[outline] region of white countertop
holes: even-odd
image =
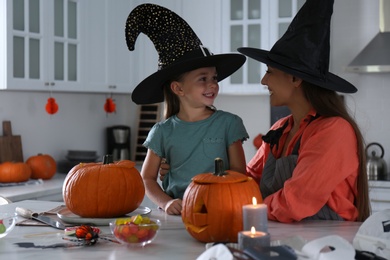
[[[0,195],[5,197],[9,199],[14,202],[23,200],[34,199],[38,198],[43,197],[55,196],[62,193],[62,188],[63,182],[67,174],[56,173],[51,179],[47,180],[43,180],[43,182],[38,184],[21,185],[17,186],[4,187],[0,187]]]
[[[382,188],[390,188],[390,181],[371,181],[370,179],[369,183],[369,187]]]
[[[133,248],[107,241],[99,240],[97,244],[93,246],[66,248],[41,249],[31,248],[20,248],[13,244],[19,242],[32,242],[38,245],[48,245],[56,243],[67,242],[62,240],[63,232],[59,230],[49,227],[35,226],[17,226],[7,237],[0,239],[0,249],[1,259],[19,259],[42,260],[43,255],[45,259],[138,259],[146,260],[151,259],[191,259],[195,259],[205,251],[205,244],[199,242],[190,236],[185,229],[180,216],[171,216],[166,214],[162,211],[154,208],[150,216],[158,218],[162,221],[162,227],[155,240],[150,244],[142,248]],[[351,243],[361,223],[354,222],[334,221],[310,221],[291,224],[286,224],[274,222],[269,222],[269,230],[272,241],[285,239],[294,236],[300,236],[307,241],[329,235],[338,235],[350,241]],[[53,202],[28,200],[14,203],[7,205],[0,206],[0,212],[13,212],[16,206],[28,208],[32,210],[40,212],[49,210],[62,204],[59,202]],[[101,226],[102,233],[109,233],[109,226]]]

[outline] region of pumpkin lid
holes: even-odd
[[[227,170],[225,175],[219,176],[212,173],[205,173],[199,174],[193,177],[192,179],[195,183],[206,184],[211,184],[215,183],[224,184],[238,183],[248,181],[249,177],[241,173],[236,172]]]
[[[214,183],[236,183],[243,182],[247,181],[248,177],[245,175],[237,172],[231,171],[224,171],[223,166],[223,160],[220,158],[216,158],[214,162],[215,162],[215,172],[213,173],[206,173],[200,174],[192,178],[192,182],[193,181],[197,183],[209,184]]]

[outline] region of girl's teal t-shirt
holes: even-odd
[[[214,162],[215,158],[220,158],[223,160],[225,169],[229,169],[228,148],[231,144],[239,140],[244,141],[249,137],[241,118],[231,113],[218,110],[209,117],[210,118],[195,122],[188,122],[180,120],[177,116],[173,116],[165,120],[154,125],[150,131],[147,138],[143,144],[146,148],[150,149],[159,156],[166,159],[170,166],[170,171],[164,178],[162,187],[167,194],[174,198],[183,198],[185,190],[191,181],[192,177],[201,173],[214,172]]]

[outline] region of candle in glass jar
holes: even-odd
[[[270,236],[268,233],[264,232],[258,231],[253,227],[252,226],[251,231],[242,231],[238,233],[238,241],[239,249],[242,250],[253,247],[269,247],[270,245]]]
[[[250,230],[253,225],[257,231],[268,232],[267,206],[264,204],[257,204],[257,200],[254,196],[252,199],[252,204],[246,205],[243,206],[243,230],[246,231]]]

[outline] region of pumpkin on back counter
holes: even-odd
[[[135,167],[135,162],[128,160],[123,160],[115,162],[112,161],[112,156],[106,155],[103,162],[81,163],[73,167],[67,175],[64,181],[62,193],[65,204],[71,212],[81,217],[90,218],[110,218],[122,216],[137,209],[142,202],[145,194],[145,187],[141,176],[139,172]]]
[[[243,230],[242,209],[243,205],[251,204],[254,196],[258,202],[262,202],[262,198],[258,184],[252,178],[241,173],[228,170],[223,172],[223,162],[219,157],[215,161],[215,173],[203,173],[195,176],[185,191],[183,199],[182,218],[184,224],[190,235],[201,242],[207,243],[212,242],[237,242],[238,232]]]
[[[19,182],[23,182],[28,181],[31,176],[31,169],[26,163],[20,162],[4,162],[0,164],[0,182],[6,183]]]
[[[32,171],[31,178],[34,179],[41,179],[46,180],[50,179],[55,175],[56,171],[56,162],[53,157],[47,154],[43,154],[39,153],[39,154],[32,156],[27,159],[26,164],[29,165]]]

